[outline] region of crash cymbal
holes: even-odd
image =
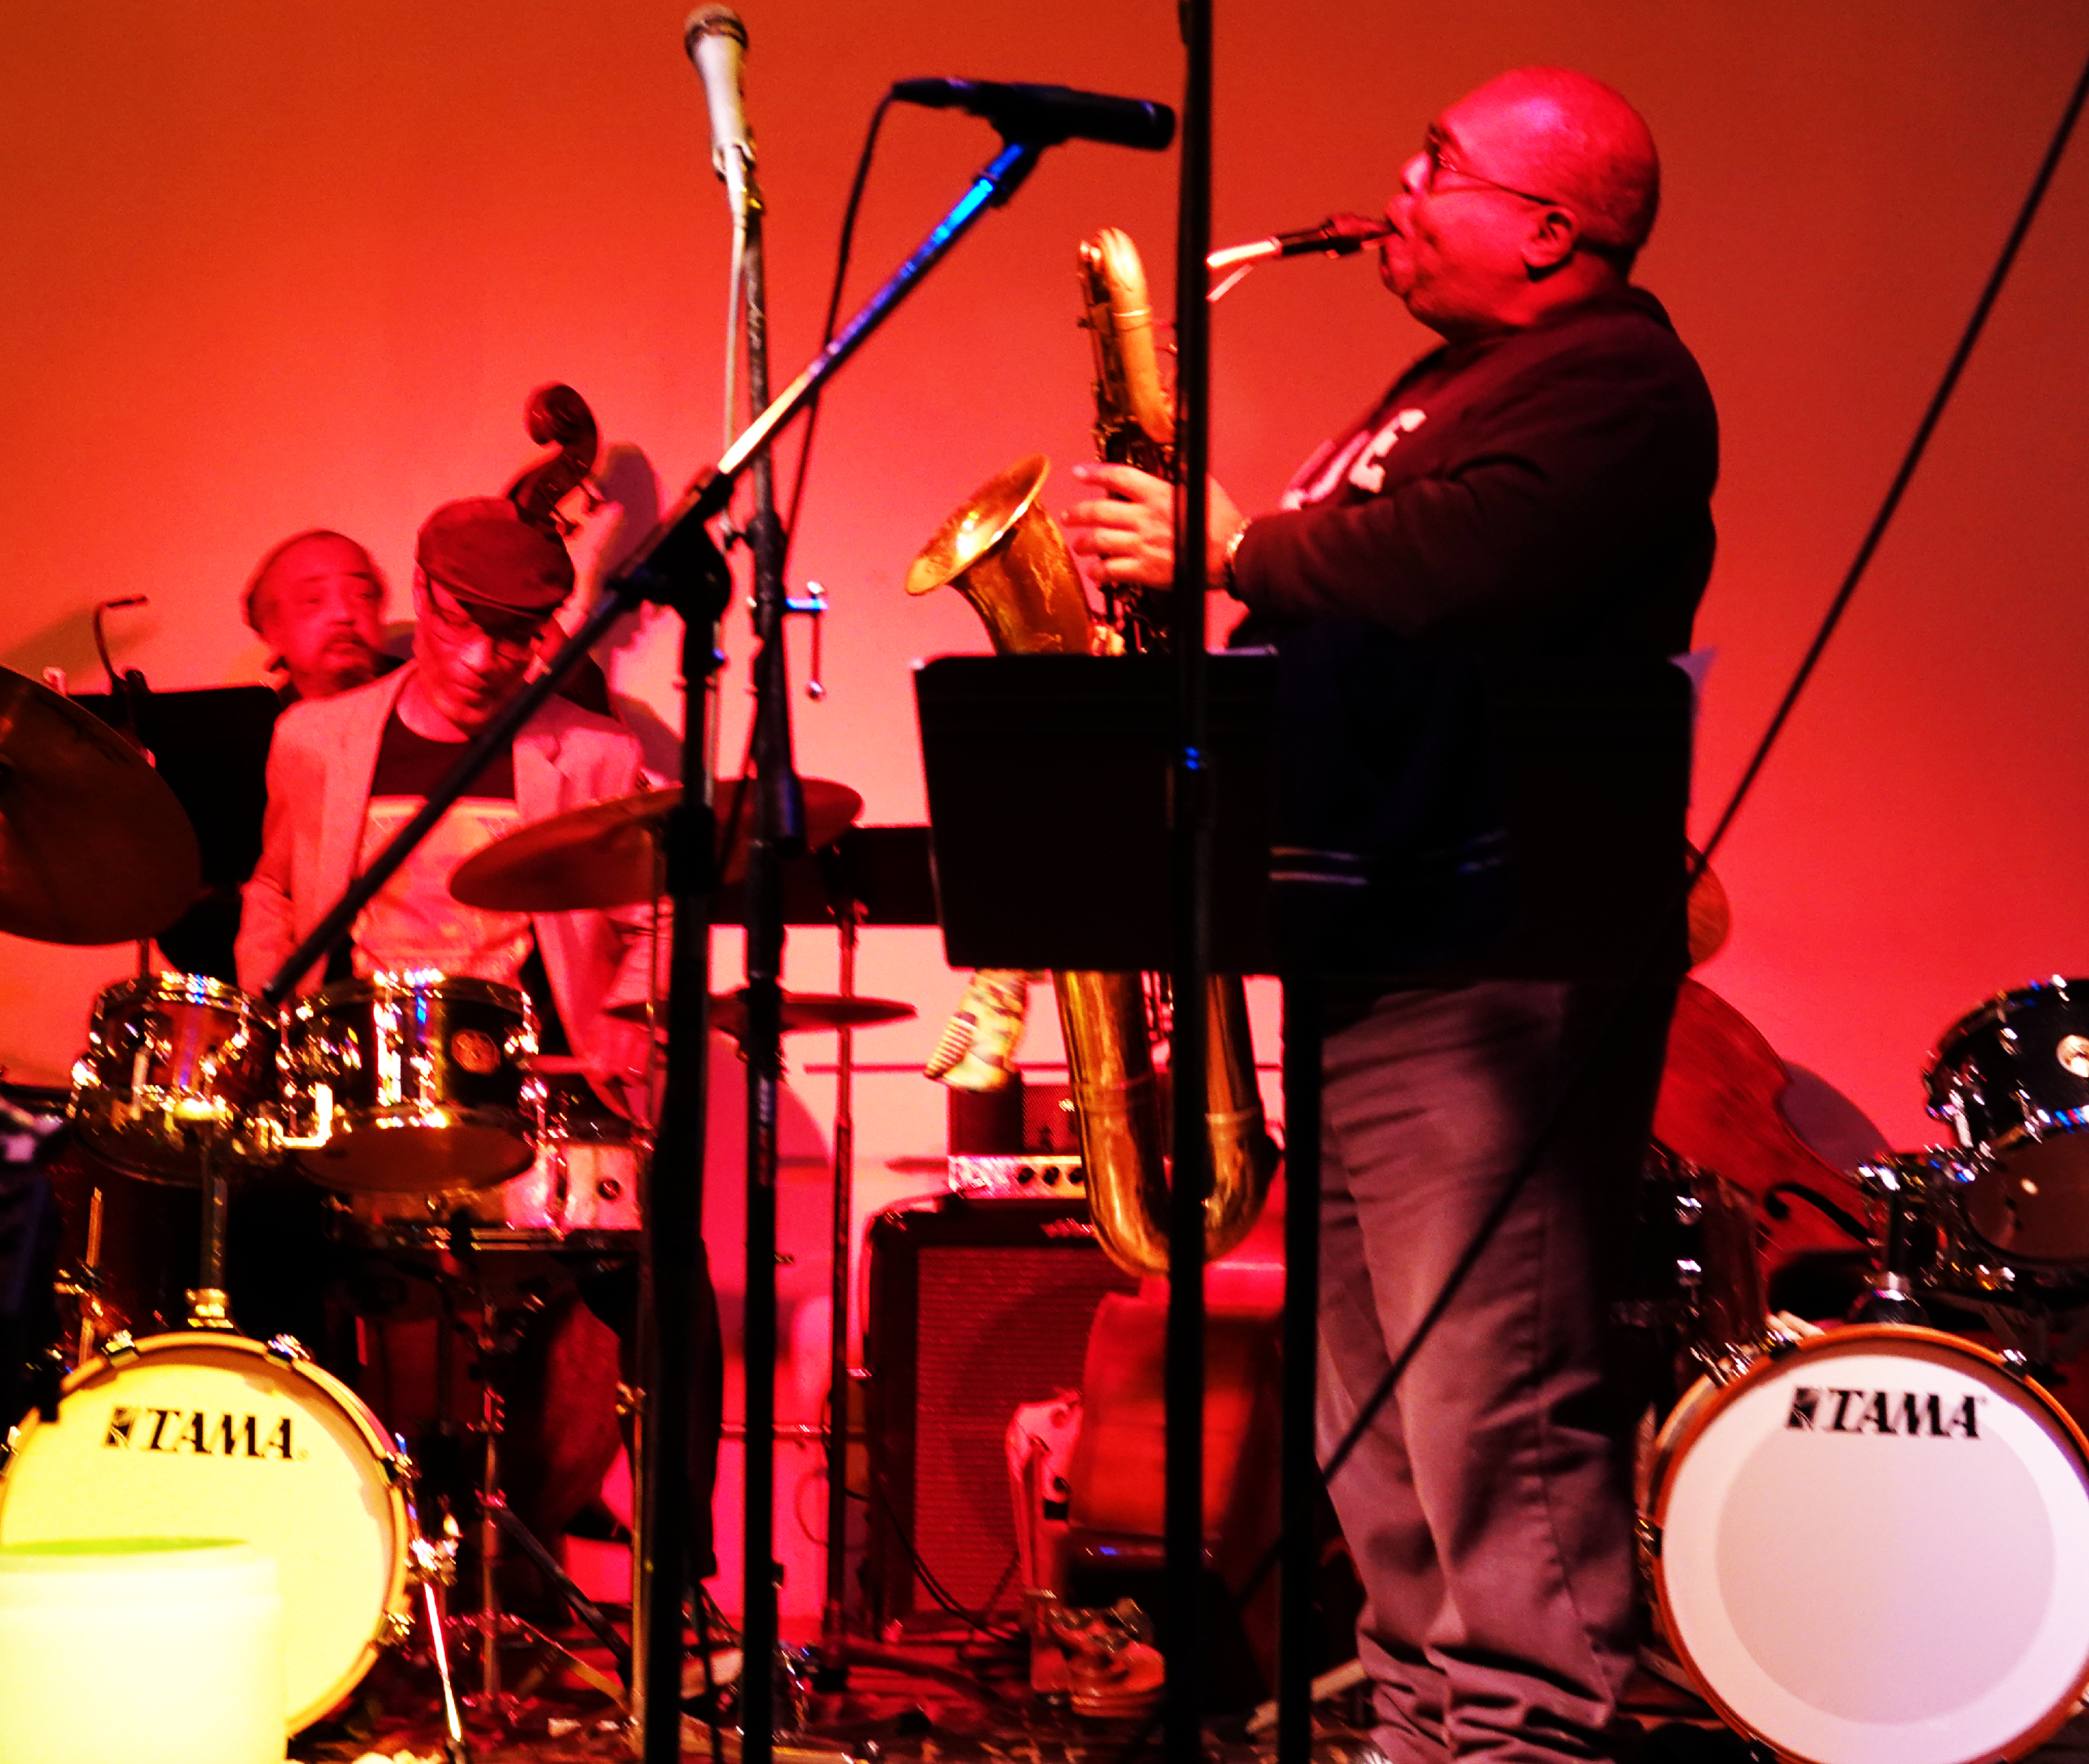
[[[137,750],[101,720],[38,683],[0,667],[0,929],[35,941],[79,946],[116,943],[152,935],[178,918],[200,890],[200,857],[194,829],[175,795]]]
[[[1687,930],[1689,966],[1694,968],[1708,960],[1722,947],[1731,931],[1731,915],[1728,898],[1717,875],[1707,865],[1692,887],[1687,904]],[[1700,856],[1695,847],[1688,847],[1688,862],[1694,866]]]
[[[910,1019],[918,1014],[915,1006],[900,1001],[856,996],[784,993],[783,1004],[783,1032],[830,1031],[843,1028],[856,1028]],[[744,1038],[747,1025],[745,989],[725,995],[713,995],[710,1002],[710,1024],[738,1041]]]
[[[537,912],[630,905],[652,899],[656,891],[655,839],[683,795],[679,786],[636,794],[574,809],[517,830],[477,853],[453,873],[450,891],[462,903],[489,910]],[[857,792],[833,782],[805,778],[802,781],[809,849],[829,845],[847,828],[863,805]],[[754,807],[749,779],[720,787],[721,882],[736,882],[745,868],[747,848],[746,826]]]

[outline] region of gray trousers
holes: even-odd
[[[1640,1638],[1631,1504],[1631,1445],[1639,1404],[1607,1338],[1608,1294],[1648,1137],[1674,988],[1628,995],[1588,984],[1488,982],[1387,993],[1325,1043],[1319,1435],[1323,1462],[1404,1345],[1609,1015],[1624,1013],[1502,1228],[1350,1459],[1332,1479],[1331,1493],[1367,1596],[1358,1642],[1375,1685],[1379,1744],[1395,1764],[1468,1758],[1521,1761],[1598,1758]]]

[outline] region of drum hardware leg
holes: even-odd
[[[1913,1260],[1911,1235],[1921,1218],[1918,1202],[1902,1189],[1881,1192],[1886,1210],[1886,1231],[1879,1270],[1872,1285],[1852,1311],[1851,1321],[1927,1326],[1928,1314],[1914,1293],[1911,1281]]]
[[[95,1352],[106,1320],[100,1272],[104,1226],[105,1191],[98,1183],[91,1190],[84,1252],[79,1267],[79,1306],[78,1339],[75,1365],[84,1364]]]
[[[495,1704],[501,1693],[499,1645],[501,1612],[496,1582],[501,1534],[495,1509],[499,1501],[499,1444],[504,1419],[501,1401],[489,1364],[482,1367],[483,1412],[484,1456],[481,1490],[480,1554],[481,1692],[489,1707]],[[482,1354],[489,1359],[499,1344],[496,1324],[490,1300],[484,1304],[478,1346]]]
[[[454,1519],[444,1512],[441,1542],[431,1541],[423,1530],[411,1491],[414,1470],[402,1438],[393,1436],[406,1496],[410,1575],[418,1582],[427,1629],[443,1696],[445,1725],[444,1753],[448,1764],[472,1764],[447,1646],[444,1590],[453,1582],[459,1534]]]
[[[848,1315],[853,1202],[853,1037],[846,1024],[837,1030],[830,1264],[830,1393],[826,1457],[828,1491],[826,1579],[818,1664],[812,1685],[821,1692],[841,1692],[847,1685],[846,1597],[848,1523],[847,1479],[849,1411]],[[844,895],[834,901],[839,934],[839,993],[843,998],[853,996],[860,908]]]
[[[225,1251],[229,1182],[215,1167],[212,1146],[206,1141],[200,1153],[202,1176],[201,1238],[199,1261],[199,1285],[187,1292],[187,1320],[191,1329],[234,1331],[225,1285]]]
[[[495,1491],[483,1497],[491,1517],[555,1588],[570,1611],[613,1655],[619,1673],[628,1684],[631,1668],[630,1650],[603,1612],[583,1592]],[[547,1637],[544,1638],[555,1647],[558,1644]]]

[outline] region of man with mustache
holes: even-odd
[[[271,650],[270,668],[285,676],[280,693],[286,705],[303,699],[327,697],[365,683],[398,664],[381,653],[385,585],[368,552],[354,540],[328,529],[301,532],[278,544],[260,561],[242,598],[245,620]]]

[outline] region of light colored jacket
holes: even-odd
[[[383,730],[414,664],[407,667],[345,694],[294,704],[277,720],[268,757],[263,853],[242,893],[242,921],[235,950],[242,987],[260,991],[353,881]],[[573,1046],[606,1099],[621,1109],[642,1092],[648,1043],[643,1018],[650,950],[644,908],[533,913],[532,924],[561,1019]],[[642,788],[637,741],[617,723],[554,697],[525,725],[513,744],[517,809],[524,824]],[[315,991],[324,981],[324,964],[317,964],[299,981],[299,992]]]

